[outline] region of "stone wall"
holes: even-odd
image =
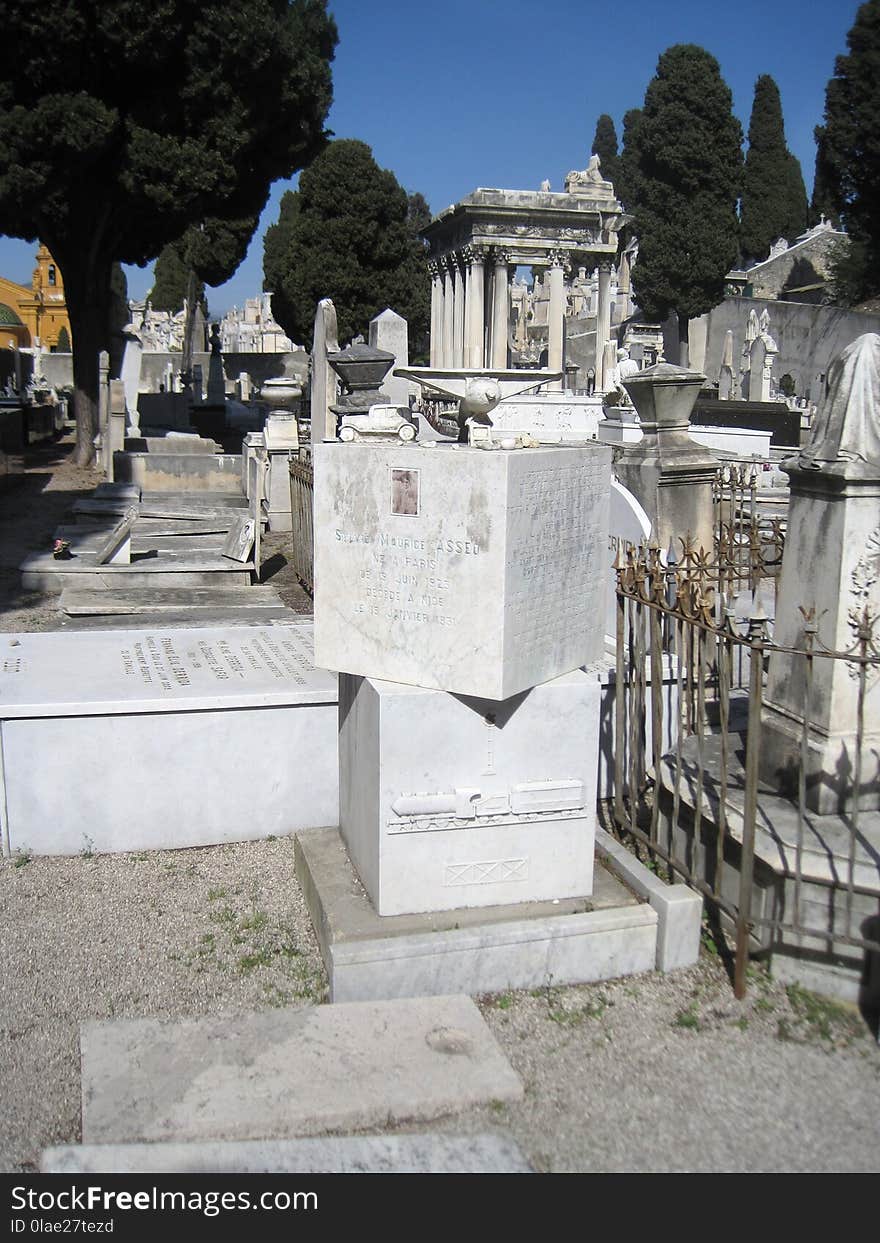
[[[775,254],[772,249],[768,259],[749,268],[747,274],[752,296],[756,298],[784,299],[789,289],[799,302],[821,302],[821,293],[829,275],[830,258],[837,244],[847,242],[845,233],[826,228],[813,231],[804,239]]]
[[[707,375],[710,382],[719,380],[722,354],[726,332],[732,329],[734,345],[734,376],[738,375],[742,347],[750,310],[754,309],[758,315],[766,308],[770,317],[769,330],[779,349],[773,371],[773,379],[777,385],[783,375],[790,374],[795,381],[795,396],[817,401],[821,398],[825,373],[830,363],[848,344],[864,333],[880,332],[880,316],[834,307],[740,297],[725,299],[721,304],[691,325],[691,366]],[[667,357],[676,357],[676,353],[667,353]],[[700,342],[705,334],[705,346]]]

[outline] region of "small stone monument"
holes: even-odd
[[[310,361],[310,392],[311,438],[313,442],[336,438],[336,418],[330,409],[336,400],[338,389],[338,378],[328,361],[329,354],[339,351],[336,311],[331,299],[321,299],[318,304],[314,323],[313,344]]]
[[[678,541],[690,534],[698,548],[713,549],[714,519],[712,485],[718,466],[718,459],[689,436],[690,416],[705,376],[664,362],[630,376],[622,382],[636,409],[643,435],[638,443],[625,445],[615,463],[615,473],[620,482],[638,499],[651,521],[655,537],[661,548],[679,547]]]

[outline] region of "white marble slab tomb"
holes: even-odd
[[[316,664],[327,669],[500,700],[599,659],[603,645],[611,450],[599,445],[494,452],[453,444],[417,445],[315,444],[315,608]]]
[[[596,670],[572,672],[500,703],[345,675],[340,677],[340,828],[352,861],[379,915],[390,915],[587,896],[592,892],[600,686]]]
[[[0,637],[0,734],[5,805],[3,849],[50,854],[182,847],[261,837],[337,821],[336,678],[313,667],[311,625],[8,634]]]

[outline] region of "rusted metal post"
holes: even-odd
[[[762,695],[763,689],[764,635],[763,619],[755,617],[750,625],[750,691],[745,773],[745,794],[740,866],[740,886],[736,925],[734,988],[736,998],[741,999],[746,995],[746,971],[748,962],[749,940],[752,928],[751,911],[753,891],[755,831],[757,806],[758,769],[760,749]]]

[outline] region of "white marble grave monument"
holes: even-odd
[[[489,451],[462,445],[329,444],[315,445],[315,608],[316,664],[331,670],[501,700],[599,659],[603,648],[611,450],[603,446]]]

